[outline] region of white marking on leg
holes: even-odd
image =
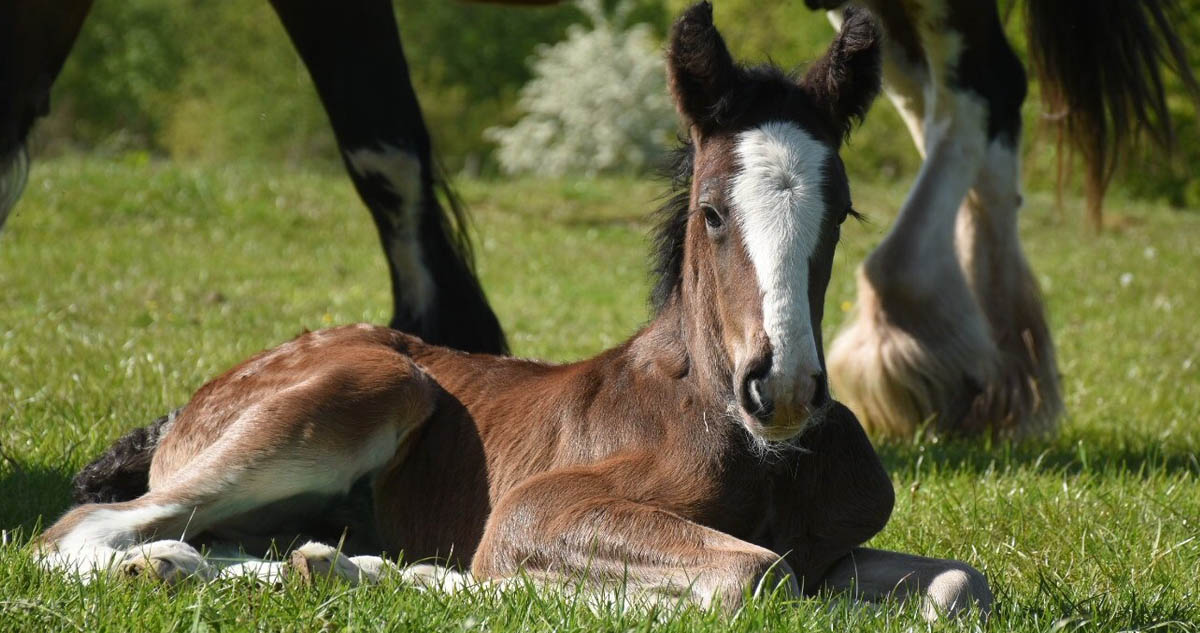
[[[826,204],[823,197],[824,169],[832,153],[831,149],[794,124],[786,122],[771,122],[739,135],[736,151],[741,169],[732,181],[730,197],[736,208],[745,248],[754,267],[763,298],[763,324],[772,348],[772,364],[767,381],[772,397],[778,402],[793,402],[797,385],[821,371],[808,296],[809,260],[818,244]]]
[[[123,549],[134,546],[140,531],[160,520],[178,515],[182,508],[177,504],[164,505],[125,509],[97,508],[86,516],[66,535],[54,543],[55,550],[43,556],[40,562],[46,568],[63,570],[86,578],[97,572],[105,572],[116,567],[125,559]]]
[[[405,292],[406,304],[414,310],[413,316],[419,317],[427,313],[434,300],[434,286],[431,274],[424,265],[419,237],[419,229],[422,201],[421,162],[415,154],[389,144],[382,144],[379,149],[362,148],[346,152],[347,159],[355,171],[364,176],[373,175],[383,178],[389,191],[399,199],[399,207],[387,210],[393,240],[387,245],[387,252],[395,270],[400,289]]]
[[[278,561],[250,560],[244,562],[231,565],[222,569],[217,576],[217,580],[229,580],[246,579],[272,586],[281,588],[287,577],[289,569],[288,564]]]
[[[975,293],[1013,290],[1009,287],[993,288],[989,282],[993,276],[987,266],[999,263],[1016,270],[1024,260],[1020,251],[1019,236],[1017,232],[1017,214],[1021,205],[1019,175],[1019,157],[1012,147],[1001,141],[993,141],[988,145],[983,161],[969,195],[969,203],[960,208],[957,217],[955,239],[957,253],[969,285]],[[1011,302],[1006,298],[995,302],[1002,305]],[[988,226],[977,226],[984,221]]]
[[[472,576],[451,569],[447,567],[430,564],[414,564],[401,570],[401,577],[404,581],[412,584],[420,589],[440,591],[446,593],[454,593],[478,584]]]
[[[371,584],[376,584],[386,575],[392,573],[399,573],[399,567],[391,561],[379,556],[361,555],[359,556],[354,556],[349,559],[358,569],[360,574],[360,582],[367,582]]]
[[[949,285],[965,289],[954,245],[955,222],[959,207],[976,177],[983,158],[986,132],[986,105],[973,95],[966,93],[947,93],[942,100],[953,102],[943,107],[951,111],[935,119],[927,119],[925,130],[929,153],[891,231],[868,259],[868,272],[873,282],[888,280],[883,286],[903,286],[915,296],[929,297],[944,296]]]

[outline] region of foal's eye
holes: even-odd
[[[704,214],[706,225],[710,231],[715,231],[721,229],[724,225],[724,220],[715,207],[710,204],[701,204],[701,210]]]

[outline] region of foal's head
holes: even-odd
[[[693,6],[674,24],[668,54],[669,82],[677,108],[689,129],[691,143],[681,168],[684,185],[659,234],[659,282],[654,299],[659,310],[676,300],[710,351],[719,376],[728,382],[728,403],[758,440],[784,440],[797,434],[811,411],[829,400],[820,330],[824,298],[841,223],[852,213],[847,180],[838,150],[856,118],[861,118],[880,88],[880,61],[877,32],[866,13],[848,13],[843,29],[824,56],[798,81],[772,67],[746,68],[736,65],[712,21],[712,6],[705,2]]]

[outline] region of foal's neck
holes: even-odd
[[[667,379],[692,383],[697,392],[720,399],[733,396],[729,391],[731,370],[726,356],[721,347],[719,329],[713,326],[706,315],[687,309],[677,293],[661,307],[650,322],[628,342],[628,351],[634,366],[652,367]]]

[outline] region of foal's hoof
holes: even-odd
[[[300,579],[304,584],[309,584],[319,579],[335,577],[348,581],[352,586],[360,583],[360,570],[352,561],[332,547],[321,543],[309,542],[291,552],[288,563],[291,575]]]
[[[173,585],[185,578],[193,576],[208,577],[209,567],[200,553],[191,546],[180,541],[164,540],[135,546],[127,550],[117,567],[118,575],[130,578],[147,578]]]
[[[988,618],[994,598],[986,578],[982,573],[967,565],[961,564],[938,574],[931,581],[926,589],[921,611],[926,621],[933,622],[941,619],[961,617],[974,610],[983,621]]]
[[[781,559],[773,562],[757,576],[757,580],[752,588],[752,594],[754,598],[761,598],[779,593],[786,598],[795,598],[802,595],[795,573],[786,562]]]

